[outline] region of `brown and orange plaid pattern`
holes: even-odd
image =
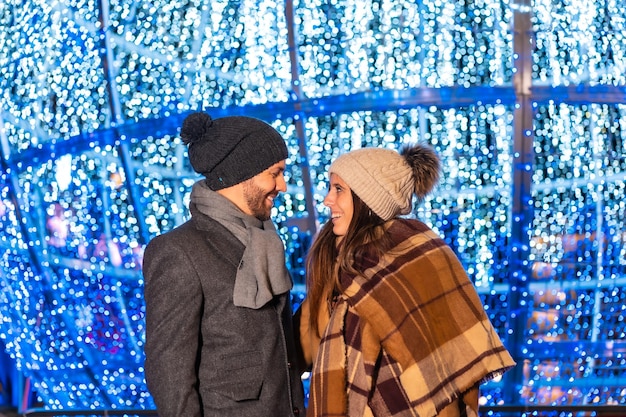
[[[503,373],[515,365],[485,313],[477,292],[454,253],[445,242],[423,223],[416,220],[393,220],[387,228],[397,243],[393,250],[380,257],[367,250],[353,262],[362,275],[340,277],[345,291],[333,311],[321,341],[313,367],[308,416],[351,416],[416,416],[420,417],[478,415],[478,388],[481,383]]]

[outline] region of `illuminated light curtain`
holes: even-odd
[[[144,306],[142,296],[141,253],[148,240],[186,220],[190,187],[198,178],[190,168],[176,131],[189,111],[204,109],[216,116],[246,114],[268,120],[284,135],[289,145],[288,192],[279,198],[273,215],[286,246],[287,261],[296,281],[295,302],[303,298],[303,259],[314,232],[308,225],[328,218],[323,205],[328,164],[342,152],[365,146],[397,147],[418,140],[432,144],[442,156],[444,173],[440,187],[413,213],[428,222],[454,248],[478,289],[490,319],[521,362],[513,380],[491,382],[483,386],[481,404],[493,405],[514,400],[532,404],[625,404],[624,324],[625,222],[624,190],[626,103],[624,12],[616,1],[515,2],[485,1],[293,1],[293,27],[289,26],[284,1],[167,1],[7,1],[0,3],[0,141],[3,165],[0,186],[0,336],[21,371],[33,381],[36,393],[46,408],[153,408],[143,377]],[[295,95],[288,38],[291,30],[297,46],[299,92]],[[524,98],[514,84],[519,73],[532,81]],[[524,171],[533,187],[520,191],[517,176]],[[524,134],[532,140],[522,157],[516,146]],[[528,18],[528,31],[516,33],[515,18]],[[522,107],[533,131],[525,132],[518,115]],[[516,213],[533,215],[518,223]],[[517,40],[528,53],[520,58]]]
[[[624,404],[626,365],[624,338],[624,280],[626,269],[626,240],[623,232],[624,214],[625,123],[626,101],[623,95],[626,76],[624,72],[626,39],[623,34],[624,12],[616,13],[617,2],[567,1],[558,3],[539,1],[533,3],[534,42],[532,76],[536,88],[554,87],[551,97],[534,104],[534,154],[532,205],[534,216],[529,232],[530,238],[529,264],[531,268],[530,303],[525,351],[522,401],[541,404]],[[569,90],[571,95],[558,93]]]

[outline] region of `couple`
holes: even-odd
[[[476,292],[452,250],[422,222],[397,217],[411,212],[413,195],[422,200],[436,184],[440,171],[439,159],[431,148],[416,144],[399,152],[377,148],[360,149],[339,156],[330,166],[329,190],[324,202],[332,217],[315,238],[307,259],[307,297],[293,318],[290,303],[291,278],[285,266],[283,245],[269,216],[276,196],[287,189],[284,174],[288,152],[283,138],[272,126],[254,118],[237,116],[214,119],[202,112],[190,114],[183,122],[180,135],[187,147],[192,169],[206,177],[193,186],[190,201],[191,220],[151,241],[144,254],[146,317],[146,380],[161,417],[209,417],[368,416],[477,416],[479,384],[515,365],[486,316]],[[310,398],[305,412],[301,374],[311,369]]]

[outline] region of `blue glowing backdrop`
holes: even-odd
[[[341,152],[365,146],[395,147],[421,140],[435,147],[443,159],[444,177],[435,194],[413,211],[443,236],[456,251],[481,294],[487,313],[519,364],[511,373],[482,387],[481,404],[626,404],[626,245],[626,11],[619,0],[309,0],[57,0],[3,0],[0,7],[0,336],[10,357],[46,409],[153,409],[143,376],[144,311],[141,268],[142,251],[149,239],[185,221],[190,187],[197,178],[189,166],[177,131],[188,112],[203,109],[215,116],[244,114],[266,119],[284,135],[289,145],[288,190],[277,203],[273,214],[286,247],[287,261],[295,279],[294,304],[303,297],[303,259],[314,231],[328,217],[322,205],[328,164]]]

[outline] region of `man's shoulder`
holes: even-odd
[[[177,240],[186,238],[188,236],[196,233],[196,230],[191,221],[192,220],[187,220],[187,221],[175,227],[156,236],[151,239],[150,243],[156,242]]]
[[[217,221],[206,216],[193,216],[192,218],[168,231],[156,236],[149,242],[148,246],[152,246],[175,245],[184,247],[201,245],[211,242],[220,246],[221,242],[232,244],[231,241],[235,236]]]

